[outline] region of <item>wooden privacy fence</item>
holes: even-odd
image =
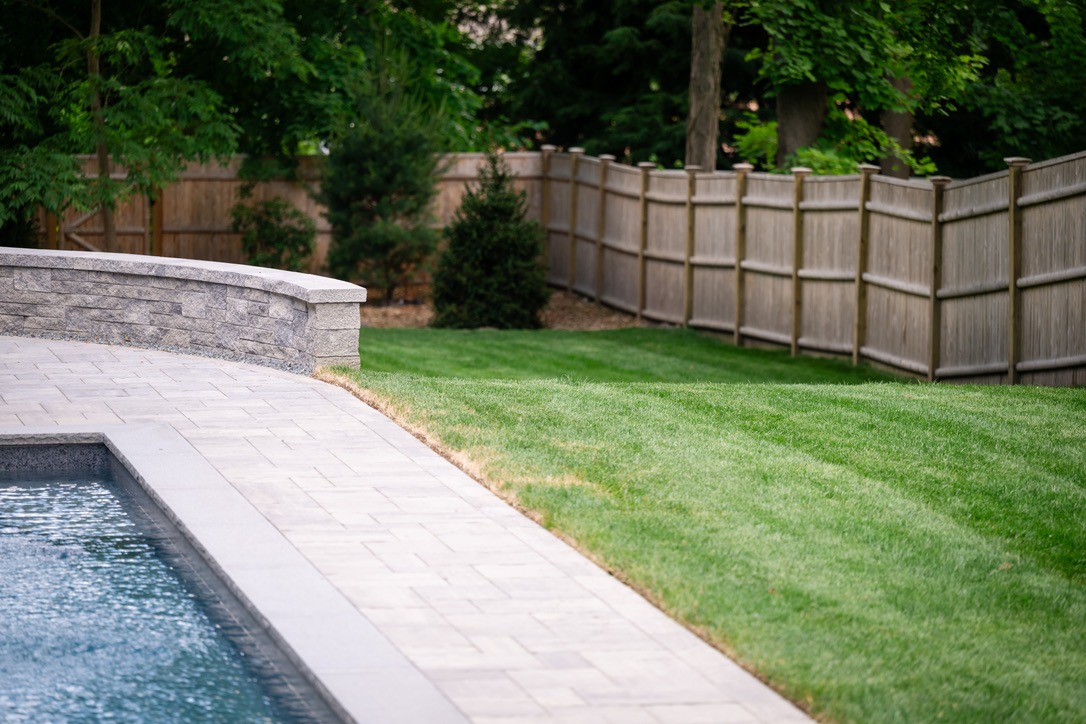
[[[786,345],[794,352],[827,352],[880,362],[924,377],[986,383],[1086,384],[1086,153],[1034,164],[1012,157],[1005,171],[969,180],[899,180],[877,175],[875,166],[864,166],[858,175],[818,177],[801,168],[788,175],[755,174],[748,165],[729,172],[659,171],[653,164],[621,165],[610,156],[588,157],[578,148],[562,153],[546,146],[542,153],[505,154],[518,186],[527,192],[533,217],[545,222],[550,282],[646,319],[730,333],[738,344],[749,339]],[[225,166],[192,166],[154,202],[137,197],[117,210],[116,221],[124,251],[228,262],[243,262],[239,235],[230,230],[230,209],[237,201],[239,158]],[[309,270],[322,270],[331,231],[310,193],[319,180],[318,159],[302,158],[300,180],[259,183],[253,198],[285,197],[318,222],[317,252]],[[483,162],[482,154],[453,154],[446,161],[433,208],[437,225],[448,223]],[[52,249],[99,248],[103,231],[95,215],[70,214],[47,225]]]
[[[231,208],[239,201],[238,192],[244,182],[237,176],[243,159],[238,157],[225,164],[193,164],[184,170],[177,181],[167,186],[154,198],[137,195],[118,205],[115,211],[115,223],[122,252],[235,263],[245,263],[240,236],[231,229]],[[315,221],[317,226],[316,249],[308,270],[317,274],[323,270],[331,237],[331,227],[323,215],[324,208],[311,197],[319,185],[321,159],[317,157],[299,157],[298,181],[279,180],[262,182],[254,186],[253,201],[283,197]],[[46,246],[53,249],[101,251],[104,232],[99,214],[70,210],[60,219],[41,213],[39,222],[46,233]],[[443,165],[433,209],[437,227],[446,225],[458,207],[469,182],[476,180],[484,157],[480,154],[455,154],[447,157]],[[539,217],[541,155],[537,153],[511,153],[504,156],[516,178],[516,185],[528,194],[534,219]],[[83,172],[90,177],[96,176],[96,161],[91,157],[83,157]],[[114,177],[123,178],[123,171],[116,171]]]
[[[136,195],[119,204],[115,210],[115,222],[121,252],[234,263],[245,263],[239,235],[231,229],[231,209],[238,201],[238,191],[244,183],[237,174],[243,159],[237,157],[227,164],[193,164],[184,170],[177,181],[163,188],[156,197]],[[309,196],[320,178],[316,158],[299,158],[299,181],[273,181],[257,184],[252,199],[285,198],[317,222],[317,259],[313,260],[314,271],[323,260],[330,238],[330,227],[321,214],[321,207]],[[100,215],[69,210],[60,219],[43,214],[41,223],[46,232],[46,247],[64,250],[98,251],[102,249],[104,233]],[[83,172],[90,177],[96,176],[96,164],[93,158],[85,156]],[[123,171],[114,171],[114,177],[123,178]]]
[[[657,171],[653,164],[621,165],[608,156],[592,159],[576,148],[562,154],[547,146],[543,152],[541,213],[545,224],[550,282],[647,319],[731,333],[738,344],[747,339],[787,345],[794,354],[806,350],[850,355],[855,363],[866,358],[931,379],[951,379],[981,383],[1086,384],[1086,153],[1035,164],[1011,157],[1006,171],[959,182],[944,177],[905,181],[876,175],[876,166],[862,166],[858,175],[818,177],[801,168],[788,175],[755,174],[747,164],[731,172]]]

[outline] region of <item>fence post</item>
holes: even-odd
[[[606,189],[609,166],[615,160],[615,156],[608,154],[599,156],[600,164],[597,210],[596,247],[595,280],[595,300],[598,304],[601,300],[604,275],[604,240],[606,229]]]
[[[152,194],[148,193],[143,195],[143,205],[142,214],[144,245],[143,254],[149,255],[153,255],[152,247],[153,243],[153,232],[152,223],[154,199]]]
[[[576,262],[577,240],[576,234],[578,221],[578,169],[580,157],[584,154],[584,149],[580,147],[572,147],[569,151],[571,157],[570,172],[570,205],[568,241],[567,276],[567,291],[572,292],[576,273]]]
[[[164,189],[159,188],[154,194],[149,195],[148,199],[151,205],[151,226],[150,253],[153,255],[163,255],[164,210]]]
[[[793,213],[793,256],[791,285],[793,304],[790,340],[790,352],[793,357],[798,354],[798,341],[800,336],[802,323],[802,283],[799,272],[803,264],[803,225],[804,219],[801,207],[804,194],[804,179],[812,173],[811,168],[801,167],[795,167],[790,170],[794,178]]]
[[[549,275],[550,265],[550,180],[551,155],[558,149],[555,145],[547,144],[541,147],[542,157],[542,169],[540,206],[541,222],[544,231],[543,256]]]
[[[867,290],[863,277],[866,272],[869,246],[869,228],[870,216],[867,206],[870,196],[872,176],[880,170],[879,166],[871,164],[859,164],[859,170],[861,175],[860,186],[858,232],[856,263],[854,321],[852,360],[853,365],[858,365],[861,357],[861,349],[865,341],[866,333],[866,312]]]
[[[46,238],[46,248],[53,249],[60,249],[58,234],[58,228],[59,220],[56,214],[49,212],[45,212]]]
[[[686,201],[686,211],[687,225],[684,258],[683,307],[682,323],[684,327],[688,325],[692,315],[693,297],[693,268],[691,260],[694,253],[696,225],[695,207],[693,201],[696,192],[697,174],[702,168],[697,165],[690,165],[685,167],[688,177]]]
[[[930,254],[929,337],[928,380],[934,382],[940,361],[941,351],[941,303],[938,297],[938,292],[942,285],[943,224],[939,217],[943,213],[945,188],[951,179],[945,176],[934,176],[929,179],[933,189],[932,206],[932,221]]]
[[[645,307],[646,265],[646,253],[648,237],[648,200],[647,196],[650,182],[650,172],[657,167],[653,162],[639,162],[638,167],[641,172],[641,183],[639,199],[640,213],[640,227],[638,253],[638,270],[636,316],[638,323],[642,318],[642,313]]]
[[[733,165],[733,170],[737,173],[736,182],[736,232],[735,243],[734,320],[733,343],[738,346],[742,346],[741,326],[743,321],[744,301],[744,277],[742,266],[745,257],[746,239],[746,208],[744,204],[744,198],[747,186],[747,177],[754,167],[747,162]]]
[[[1003,159],[1009,166],[1008,188],[1009,192],[1009,226],[1008,289],[1009,293],[1008,308],[1008,384],[1018,384],[1019,378],[1017,366],[1021,356],[1022,321],[1021,296],[1016,285],[1021,276],[1022,254],[1022,237],[1023,233],[1021,212],[1018,203],[1022,193],[1022,176],[1024,167],[1030,163],[1030,159],[1022,157],[1011,157]]]

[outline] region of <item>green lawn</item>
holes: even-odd
[[[799,363],[777,350],[738,349],[701,334],[679,329],[634,328],[599,332],[406,329],[363,329],[359,338],[363,371],[372,372],[384,371],[427,376],[481,379],[559,379],[600,382],[843,383],[898,379],[867,367],[856,369],[837,360],[806,358]]]
[[[352,376],[400,417],[474,460],[487,482],[532,511],[690,625],[821,718],[843,721],[1086,721],[1086,389],[971,387],[889,381],[887,376],[835,362],[731,347],[685,331],[637,329],[598,333],[366,330],[361,335],[363,370]]]

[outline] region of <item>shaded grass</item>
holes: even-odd
[[[483,379],[518,379],[561,378],[605,382],[783,382],[795,383],[814,382],[841,383],[896,379],[892,375],[867,367],[854,368],[836,359],[806,358],[803,364],[795,364],[785,351],[774,350],[740,349],[688,330],[633,328],[598,332],[405,329],[363,329],[359,337],[363,369],[443,377]]]
[[[419,330],[388,336],[403,368],[423,375],[363,370],[354,377],[447,447],[481,462],[482,476],[647,593],[664,607],[823,718],[847,721],[1084,721],[1086,706],[1086,390],[962,387],[908,383],[778,385],[794,378],[857,381],[827,361],[796,360],[728,347],[683,333],[567,333],[573,336],[483,334],[494,353],[442,334]],[[713,363],[717,356],[759,384],[723,384],[729,373]],[[451,377],[438,377],[438,361],[455,359],[478,353]],[[700,382],[659,382],[665,371],[681,379],[692,362]],[[585,378],[629,380],[643,364],[648,382],[587,382]],[[380,344],[363,334],[363,360]],[[677,350],[671,363],[661,359],[672,342]],[[589,360],[579,373],[571,359]],[[546,378],[557,367],[567,379]]]

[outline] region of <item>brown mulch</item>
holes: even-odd
[[[419,328],[428,326],[433,317],[433,309],[429,303],[402,303],[385,306],[379,303],[365,303],[361,305],[361,323],[362,327],[381,328]]]
[[[574,294],[562,291],[554,291],[540,318],[546,328],[565,330],[603,330],[639,326],[634,316],[614,310]],[[374,304],[363,304],[361,314],[362,326],[376,328],[419,328],[427,326],[433,318],[432,306],[428,302],[395,304],[391,306],[381,306]]]
[[[604,330],[640,326],[635,316],[602,305],[572,293],[557,290],[552,295],[547,305],[541,313],[541,319],[546,328],[565,330]]]

